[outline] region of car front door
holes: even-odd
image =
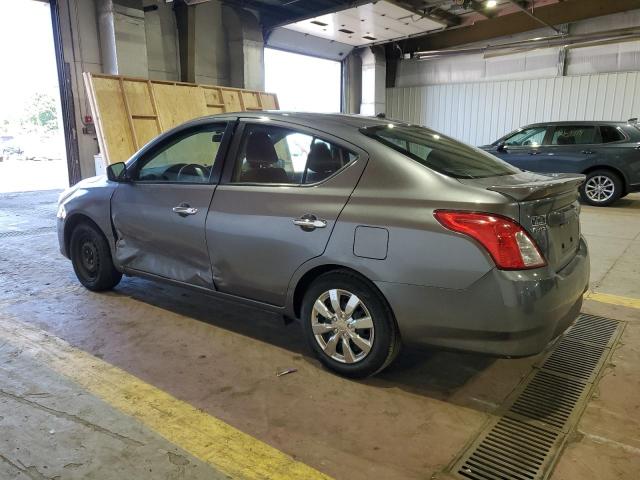
[[[201,287],[213,288],[212,276],[205,235],[205,221],[220,171],[224,149],[230,135],[230,124],[223,122],[185,129],[166,138],[139,157],[127,170],[128,181],[118,185],[111,202],[112,219],[117,238],[115,255],[117,263],[127,270],[146,273]]]
[[[269,120],[255,121],[247,119],[241,122],[226,162],[222,183],[217,187],[207,220],[206,231],[215,287],[222,292],[279,306],[283,305],[289,282],[295,270],[305,262],[323,253],[337,218],[355,187],[367,161],[367,156],[364,151],[337,138],[307,128]]]
[[[521,169],[532,171],[536,171],[537,156],[540,148],[544,141],[547,131],[547,126],[536,126],[523,129],[507,138],[497,150],[492,153],[507,162]]]

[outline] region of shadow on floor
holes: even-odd
[[[412,347],[403,349],[394,363],[383,372],[362,382],[380,388],[399,388],[406,391],[486,412],[495,410],[496,406],[517,384],[528,372],[534,359],[506,361],[506,367],[498,368],[495,374],[486,373],[499,360],[488,356]],[[164,285],[138,278],[125,278],[111,295],[126,295],[138,301],[216,326],[294,352],[316,368],[323,368],[305,342],[301,326],[297,321],[286,325],[279,315],[177,287]],[[480,402],[474,401],[474,397],[481,396],[484,391],[496,401]],[[488,377],[486,382],[479,382],[477,386],[469,387],[473,380],[481,375]]]

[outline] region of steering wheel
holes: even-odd
[[[204,171],[204,167],[198,164],[186,164],[179,169],[176,179],[179,181],[182,175],[187,173],[185,170],[191,167],[193,173],[188,173],[190,175],[198,177],[204,181],[206,181],[206,176]]]

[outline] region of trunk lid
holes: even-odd
[[[519,204],[519,222],[528,232],[536,242],[548,263],[555,271],[559,271],[573,259],[579,249],[580,239],[580,228],[579,215],[580,211],[578,187],[584,182],[584,175],[574,174],[537,174],[529,172],[524,172],[513,175],[467,180],[463,182],[480,186],[488,190],[498,192]]]

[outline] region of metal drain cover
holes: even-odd
[[[557,345],[537,364],[524,382],[509,396],[501,410],[502,415],[488,424],[475,441],[462,455],[452,468],[450,472],[459,478],[477,480],[540,480],[546,478],[550,473],[568,433],[578,421],[596,379],[622,331],[623,323],[611,319],[582,314]]]

